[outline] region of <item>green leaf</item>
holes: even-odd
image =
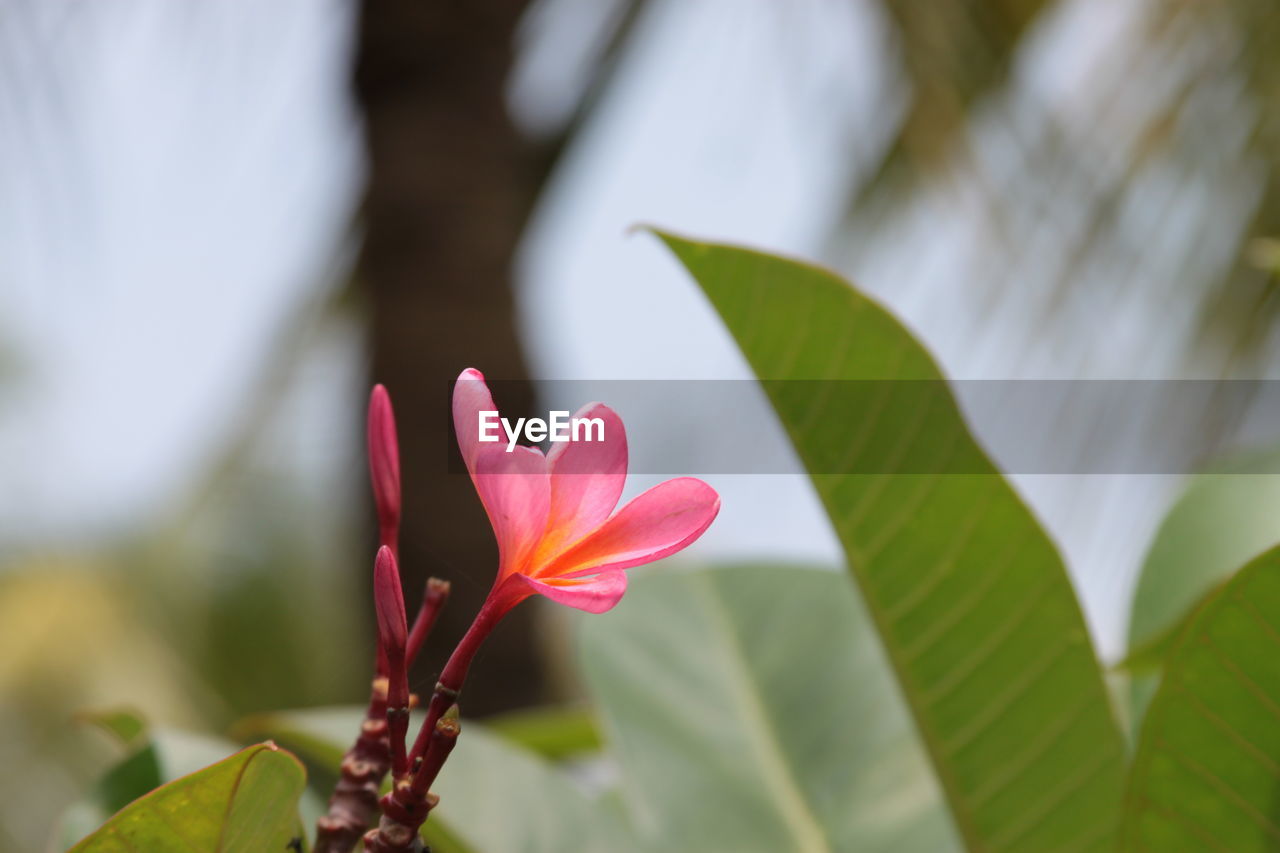
[[[584,618],[580,638],[587,684],[601,710],[610,747],[623,769],[623,801],[653,849],[760,851],[871,851],[957,849],[956,839],[928,765],[849,578],[842,573],[814,570],[747,567],[637,575],[621,605],[605,617]]]
[[[1168,639],[1178,634],[1201,598],[1240,566],[1280,540],[1280,476],[1249,472],[1274,470],[1280,454],[1271,452],[1239,458],[1194,478],[1162,522],[1145,557],[1131,607],[1129,637],[1130,655],[1137,656],[1139,652],[1167,650]],[[1159,666],[1135,674],[1130,686],[1130,707],[1133,720],[1140,720],[1155,690]]]
[[[1129,650],[1125,657],[1111,666],[1112,671],[1126,673],[1136,680],[1157,675],[1162,668],[1165,660],[1186,620],[1176,625],[1172,629],[1160,634],[1146,642]]]
[[[612,815],[575,787],[565,774],[531,753],[487,731],[484,725],[464,720],[462,735],[434,789],[442,801],[424,827],[424,838],[441,853],[458,850],[570,853],[577,851],[625,851],[635,849],[625,828],[612,819]],[[309,759],[335,767],[354,738],[365,711],[360,708],[328,708],[256,715],[237,727],[238,734],[273,737]],[[421,718],[416,717],[409,730],[415,732]]]
[[[72,840],[78,840],[102,823],[106,818],[137,798],[151,791],[166,781],[156,749],[148,738],[148,725],[146,719],[137,711],[125,707],[87,711],[77,715],[77,720],[94,726],[109,735],[121,745],[131,749],[122,760],[108,770],[98,782],[83,804],[72,813],[72,831],[76,829],[75,822],[95,821]]]
[[[1253,557],[1280,541],[1280,475],[1217,472],[1196,477],[1163,520],[1147,553],[1135,592],[1129,631],[1129,646],[1137,648],[1171,629],[1190,612],[1203,595]]]
[[[160,786],[165,780],[163,776],[156,748],[151,744],[147,744],[126,757],[105,773],[94,790],[93,798],[105,816],[113,814],[133,801]]]
[[[165,783],[194,772],[232,755],[241,747],[232,742],[204,735],[161,727],[153,729],[139,712],[127,709],[112,709],[100,711],[87,711],[77,716],[78,720],[94,725],[128,748],[121,760],[109,768],[82,800],[68,807],[54,825],[54,849],[64,849],[75,844],[104,823],[110,815]]]
[[[142,849],[152,853],[255,853],[286,850],[297,829],[296,805],[305,785],[305,773],[300,763],[287,753],[268,743],[248,748],[216,764],[168,784],[133,802],[73,848],[73,853],[131,853]]]
[[[1143,726],[1127,792],[1123,835],[1124,849],[1141,850],[1213,849],[1240,852],[1280,849],[1280,666],[1280,548],[1256,558],[1196,609],[1168,657],[1163,678]]]
[[[1104,847],[1118,824],[1125,748],[1071,583],[1058,554],[1032,515],[974,441],[931,356],[889,313],[830,272],[809,265],[739,248],[695,242],[659,234],[704,290],[743,350],[814,480],[921,733],[961,835],[971,850],[1041,850]]]

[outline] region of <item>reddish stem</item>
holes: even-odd
[[[317,835],[313,853],[349,853],[379,812],[378,791],[391,763],[386,712],[386,680],[379,678],[374,680],[366,716],[355,744],[344,756],[340,770],[340,778],[330,799],[327,813],[317,820]]]
[[[380,800],[383,813],[378,828],[367,833],[364,837],[366,853],[408,853],[422,849],[419,834],[420,828],[438,801],[438,797],[402,778],[391,792]],[[456,705],[452,705],[435,725],[430,736],[430,747],[420,772],[427,772],[433,780],[456,743],[460,730]]]
[[[393,763],[393,744],[399,744],[399,756],[395,757],[407,770],[407,757],[404,752],[409,717],[407,711],[397,716],[390,696],[389,668],[385,650],[379,642],[379,677],[374,681],[369,704],[359,738],[343,759],[339,781],[331,798],[328,811],[317,823],[317,838],[313,853],[349,853],[379,815],[378,791]],[[423,604],[410,635],[415,654],[420,650],[448,597],[449,587],[447,582],[433,578],[428,581]],[[407,706],[412,702],[397,695],[394,700]],[[410,658],[406,653],[406,665],[397,671],[406,670]]]
[[[450,590],[449,582],[433,577],[427,580],[422,604],[409,634],[406,652],[406,667],[412,667],[420,651],[431,631],[448,597]]]
[[[388,661],[390,674],[388,697],[386,705],[385,718],[387,722],[392,771],[395,778],[403,776],[408,771],[408,761],[406,753],[406,739],[410,715],[410,695],[408,687],[407,669],[402,651],[392,649],[388,656]]]
[[[426,719],[408,756],[409,765],[413,766],[417,759],[424,758],[437,723],[448,708],[457,702],[466,679],[469,668],[482,643],[500,620],[522,597],[499,594],[503,585],[499,583],[489,595],[468,630],[454,650],[440,675],[427,708]]]

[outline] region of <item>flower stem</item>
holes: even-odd
[[[517,602],[491,592],[467,631],[453,652],[441,673],[428,704],[425,721],[408,756],[409,765],[413,767],[417,759],[424,758],[437,723],[449,707],[456,704],[466,679],[469,668],[479,648],[497,623]]]
[[[406,667],[412,667],[422,647],[430,633],[450,593],[450,582],[432,577],[427,580],[422,604],[409,635],[406,653]]]
[[[409,692],[406,665],[402,650],[391,650],[388,655],[389,672],[390,672],[388,696],[385,712],[393,775],[397,778],[407,772],[406,737],[409,723],[411,697]]]

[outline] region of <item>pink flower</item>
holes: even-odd
[[[583,434],[579,440],[556,442],[548,455],[533,447],[509,447],[505,441],[480,442],[480,412],[498,412],[480,371],[463,370],[454,387],[453,416],[461,453],[493,527],[499,550],[499,568],[489,595],[443,669],[427,709],[426,720],[407,758],[410,766],[422,758],[411,789],[423,793],[433,781],[441,759],[431,746],[432,732],[447,710],[457,702],[470,666],[483,640],[510,609],[533,593],[594,614],[609,610],[623,597],[627,583],[626,569],[667,557],[692,543],[709,527],[719,511],[720,497],[710,486],[694,478],[676,478],[649,489],[615,513],[626,480],[627,446],[623,425],[616,413],[602,404],[588,404],[572,418],[600,418],[604,436]]]
[[[715,490],[701,480],[685,477],[669,480],[644,492],[614,513],[625,483],[628,457],[625,431],[618,414],[598,402],[583,407],[572,418],[600,418],[604,423],[603,440],[588,441],[585,433],[577,441],[555,442],[547,455],[534,447],[518,446],[508,453],[506,440],[483,444],[479,439],[479,412],[497,410],[480,371],[468,368],[458,377],[453,396],[453,418],[462,455],[494,530],[499,550],[499,570],[489,599],[499,614],[534,593],[585,611],[597,613],[611,609],[625,593],[627,581],[624,570],[669,556],[691,544],[709,527],[719,511],[720,499]]]

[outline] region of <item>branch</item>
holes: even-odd
[[[374,680],[369,706],[356,743],[344,756],[338,782],[330,801],[327,813],[317,820],[317,838],[313,853],[349,853],[379,815],[378,794],[392,764],[391,735],[388,719],[388,700],[389,682],[384,674]],[[427,582],[423,603],[409,636],[406,667],[420,650],[448,597],[449,583],[432,577]],[[386,669],[384,645],[379,641],[380,672]],[[405,743],[402,731],[399,743]]]
[[[388,724],[386,718],[388,682],[384,677],[374,678],[369,706],[355,745],[343,756],[338,783],[330,799],[327,813],[317,820],[317,835],[313,853],[349,853],[379,813],[378,795],[382,782],[389,770],[391,762]]]
[[[381,799],[383,816],[377,829],[369,831],[364,837],[366,853],[417,853],[423,849],[419,836],[420,828],[439,801],[438,797],[426,790],[436,777],[456,743],[460,730],[457,705],[453,705],[436,723],[430,735],[430,742],[423,761],[411,778],[406,777],[399,780],[392,791]]]

